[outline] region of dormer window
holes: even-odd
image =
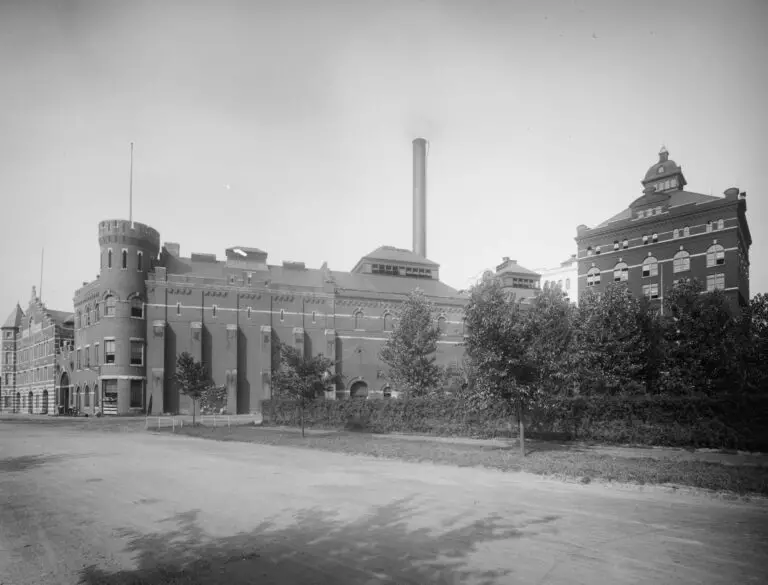
[[[622,245],[624,249],[626,249],[628,248],[629,242],[627,238],[626,237],[623,241]]]
[[[593,252],[592,247],[590,246],[588,246],[586,252],[587,252],[587,256],[592,256]]]
[[[620,246],[619,241],[615,239],[613,247],[614,250],[618,250]]]
[[[653,243],[659,242],[658,241],[658,235],[657,233],[653,233],[652,238]]]
[[[597,246],[595,250],[595,253],[599,255],[601,252],[601,247],[599,246]]]
[[[648,244],[649,240],[648,235],[643,235],[642,237],[642,241],[644,245]]]

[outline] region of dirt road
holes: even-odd
[[[768,506],[667,494],[611,490],[602,486],[561,484],[518,474],[387,461],[296,449],[216,442],[140,432],[85,432],[67,427],[0,423],[0,581],[1,585],[162,583],[187,584],[426,584],[759,583],[768,581]]]

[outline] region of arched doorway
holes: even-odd
[[[34,402],[35,406],[34,407],[35,411],[40,412],[40,400],[41,394],[37,393],[34,398]]]
[[[48,414],[48,404],[49,394],[47,389],[43,391],[42,396],[42,414]]]
[[[61,375],[59,387],[59,397],[58,408],[60,413],[66,412],[69,407],[70,401],[70,380],[68,374],[65,372]]]
[[[79,412],[81,408],[81,391],[79,385],[76,389],[75,396],[75,408],[76,412]]]
[[[27,412],[30,414],[34,413],[33,412],[33,392],[29,391],[27,399]]]
[[[13,412],[17,413],[20,412],[21,408],[21,396],[19,392],[18,391],[15,395],[14,401]]]
[[[97,382],[94,386],[93,391],[93,405],[94,407],[98,407],[100,402],[99,397],[100,399],[99,392],[99,386]]]
[[[90,407],[90,390],[88,385],[86,385],[84,389],[84,407],[87,407],[86,408]]]
[[[385,384],[382,388],[381,390],[382,394],[382,398],[388,399],[391,398],[392,394],[391,387],[389,384]]]
[[[353,382],[350,388],[350,398],[355,398],[366,399],[368,396],[368,387],[365,381],[360,380]]]

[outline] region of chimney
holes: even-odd
[[[413,140],[413,252],[416,254],[426,258],[426,159],[427,141],[423,138],[417,138]]]

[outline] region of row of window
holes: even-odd
[[[47,342],[37,344],[29,348],[20,349],[15,352],[7,351],[4,354],[4,359],[3,364],[8,365],[12,365],[15,363],[18,365],[24,364],[30,361],[39,359],[53,355],[54,351],[54,342],[49,341]],[[16,362],[14,362],[14,357],[18,358]]]
[[[87,306],[82,312],[78,310],[75,315],[75,328],[78,329],[83,327],[87,327],[100,321],[101,316],[100,311],[100,303],[96,302],[93,308]],[[144,304],[141,298],[137,294],[129,300],[130,306],[130,316],[136,318],[144,318]],[[108,295],[103,299],[104,311],[104,317],[110,317],[115,316],[115,311],[117,299],[114,295]]]
[[[552,280],[545,280],[544,286],[557,286],[563,289],[563,279],[556,280],[558,281]],[[571,278],[565,278],[565,290],[570,290],[571,282]]]
[[[52,366],[44,366],[42,367],[31,370],[20,371],[16,373],[16,380],[19,385],[48,381],[53,380],[53,373],[54,371]],[[5,373],[4,377],[6,386],[10,386],[13,376],[11,373]]]
[[[87,369],[92,365],[100,365],[99,344],[96,343],[92,346],[86,346],[81,354],[81,348],[76,349],[76,370]],[[130,359],[129,364],[132,366],[144,366],[144,342],[140,340],[130,340]],[[115,340],[111,339],[104,339],[104,347],[103,364],[116,364]]]
[[[128,249],[122,249],[121,256],[121,269],[126,270],[128,269]],[[143,252],[138,250],[137,255],[137,271],[141,272],[144,269]],[[110,247],[107,251],[107,255],[106,268],[111,269],[113,266],[113,252]]]
[[[719,219],[715,222],[710,220],[706,224],[706,231],[707,233],[724,229],[724,219]],[[682,228],[675,228],[673,231],[673,239],[690,236],[690,227],[686,226]],[[642,235],[642,243],[645,245],[658,242],[658,233],[654,233],[650,236],[646,234]],[[629,240],[625,237],[621,242],[615,239],[613,245],[613,250],[625,249],[629,248]],[[598,255],[601,253],[601,246],[596,246],[593,251],[592,245],[586,248],[587,256]]]
[[[723,265],[725,258],[725,251],[722,245],[716,244],[707,249],[706,260],[708,268]],[[673,256],[673,273],[685,272],[690,270],[690,253],[682,249]],[[642,274],[643,278],[658,276],[658,261],[655,257],[649,256],[643,261],[642,268]],[[613,273],[613,281],[618,282],[627,281],[629,266],[624,262],[619,262],[614,266]],[[600,283],[601,279],[601,273],[600,269],[596,267],[591,267],[587,274],[587,286],[594,286]]]
[[[372,264],[371,266],[371,270],[373,274],[393,275],[419,277],[428,278],[432,278],[432,273],[431,269],[421,268],[402,265]]]

